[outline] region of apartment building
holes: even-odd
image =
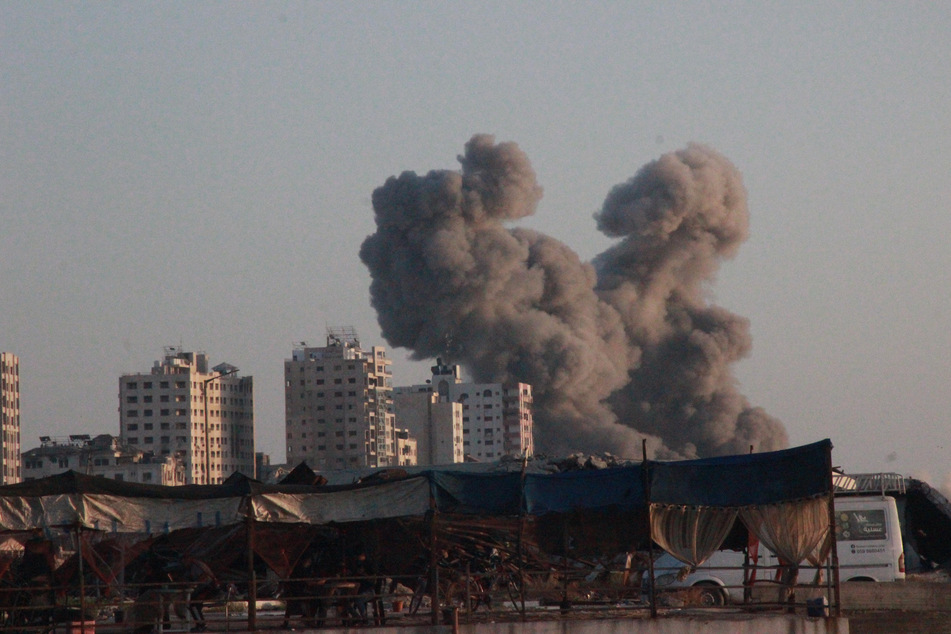
[[[460,366],[444,364],[437,358],[437,364],[431,368],[432,377],[428,384],[394,388],[402,405],[404,395],[416,393],[429,393],[438,397],[432,402],[455,403],[461,405],[463,451],[465,458],[478,461],[494,461],[506,456],[534,456],[532,400],[532,387],[524,383],[463,383]],[[397,407],[397,424],[415,430],[419,426],[432,425],[432,421],[422,421],[418,414],[419,409],[409,409]],[[445,434],[450,428],[443,422],[440,427],[444,432],[430,431],[429,437],[441,433]],[[428,436],[424,433],[418,433],[417,438],[422,439]]]
[[[40,436],[40,446],[24,452],[22,456],[24,481],[39,479],[62,473],[70,470],[89,475],[95,475],[121,481],[172,486],[185,485],[185,463],[176,455],[159,456],[122,443],[118,437],[107,434],[91,437],[85,433],[64,437]]]
[[[414,466],[419,465],[417,441],[407,429],[396,429],[396,446],[397,462],[398,466]]]
[[[0,439],[0,484],[9,484],[21,482],[20,429],[20,406],[19,361],[17,355],[3,351],[0,355],[0,428],[2,432]]]
[[[393,394],[394,411],[397,425],[407,430],[417,443],[418,465],[442,465],[464,462],[463,405],[431,391],[431,384],[422,386],[394,387]]]
[[[400,465],[392,401],[391,362],[383,347],[376,346],[364,351],[353,328],[329,329],[325,347],[310,347],[304,341],[293,349],[292,357],[284,362],[285,389],[286,456],[288,464],[295,465],[305,461],[314,471],[369,467],[391,467]]]
[[[185,464],[186,484],[219,484],[236,471],[251,477],[255,477],[255,460],[253,398],[253,379],[249,376],[238,376],[238,368],[224,362],[210,369],[207,355],[203,352],[188,352],[176,347],[167,347],[163,358],[155,362],[150,372],[123,375],[119,382],[120,439],[123,443],[160,456],[177,455]]]

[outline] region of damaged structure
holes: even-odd
[[[298,472],[293,484],[266,485],[236,474],[220,485],[165,487],[119,482],[72,473],[0,488],[0,530],[8,542],[22,545],[0,560],[0,572],[13,585],[27,582],[17,571],[29,543],[50,543],[49,584],[56,599],[88,614],[138,601],[151,586],[167,589],[177,583],[192,590],[212,583],[232,601],[246,601],[248,630],[268,627],[256,609],[260,600],[280,596],[286,608],[284,618],[301,618],[314,627],[334,618],[326,613],[347,605],[341,623],[355,623],[373,613],[376,624],[385,622],[387,607],[406,601],[407,608],[436,623],[441,607],[452,605],[469,613],[480,606],[507,600],[509,612],[524,617],[528,605],[557,605],[563,612],[596,599],[595,581],[614,578],[612,602],[625,600],[632,609],[656,613],[656,601],[642,595],[638,577],[650,578],[652,557],[662,548],[694,567],[720,548],[743,548],[753,536],[787,561],[789,585],[795,585],[797,570],[821,552],[817,565],[830,573],[823,587],[833,611],[838,607],[832,513],[831,441],[774,452],[678,462],[646,461],[625,466],[532,474],[523,469],[488,473],[435,468],[412,474],[395,470],[353,485],[327,485]],[[31,607],[28,618],[53,618]]]

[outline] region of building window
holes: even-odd
[[[138,411],[136,410],[127,410],[126,415],[130,418],[137,417],[138,415]]]
[[[167,381],[163,381],[158,385],[160,385],[160,389],[168,389],[169,387],[169,382]]]
[[[127,382],[126,384],[126,388],[132,390],[134,390],[138,387],[136,382]]]
[[[127,403],[137,403],[137,396],[128,396],[127,399]]]

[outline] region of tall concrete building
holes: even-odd
[[[310,347],[303,343],[293,349],[292,357],[284,362],[285,388],[286,454],[289,466],[305,462],[316,471],[364,467],[392,467],[400,464],[392,402],[391,363],[383,347],[376,346],[364,351],[353,328],[329,329],[325,347]]]
[[[19,360],[16,355],[8,352],[1,352],[0,357],[0,427],[2,427],[2,435],[0,445],[0,483],[9,484],[21,482],[20,432],[21,428],[20,420]]]
[[[432,391],[431,384],[422,386],[395,387],[393,391],[394,410],[396,417],[396,424],[401,428],[405,428],[417,442],[417,457],[419,465],[442,465],[464,462],[463,404],[453,401]]]
[[[120,439],[124,443],[160,456],[176,455],[184,461],[187,484],[220,484],[235,471],[255,477],[255,456],[252,376],[238,377],[238,368],[224,363],[209,369],[207,355],[203,352],[187,352],[175,347],[166,347],[163,359],[156,361],[150,372],[125,375],[119,381]]]
[[[506,456],[534,455],[532,400],[532,387],[524,383],[489,384],[463,383],[459,365],[445,365],[437,358],[437,364],[431,368],[432,376],[429,384],[395,388],[401,405],[404,395],[428,393],[437,397],[431,402],[454,403],[461,405],[463,449],[466,458],[478,461],[494,461]],[[397,407],[398,424],[410,429],[433,424],[433,420],[425,421],[418,419],[418,408],[408,409]],[[441,430],[431,430],[428,437],[441,434],[444,439],[449,430],[444,419],[439,425]],[[427,438],[427,434],[418,432],[418,439]],[[417,421],[410,420],[417,415]]]

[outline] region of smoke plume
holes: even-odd
[[[371,273],[371,300],[388,344],[410,349],[417,360],[440,357],[463,366],[477,382],[519,381],[532,384],[535,398],[536,444],[544,452],[607,451],[629,457],[639,457],[641,440],[647,438],[653,457],[689,458],[781,448],[788,442],[782,425],[739,393],[729,365],[749,353],[750,344],[748,321],[708,302],[704,293],[722,259],[733,256],[747,235],[748,213],[740,174],[729,161],[708,147],[693,145],[645,165],[632,179],[614,187],[595,216],[599,230],[619,242],[587,264],[568,247],[542,233],[505,225],[534,213],[543,193],[526,155],[513,143],[496,143],[491,135],[476,135],[466,144],[459,171],[404,172],[373,191],[376,232],[365,239],[359,255]]]

